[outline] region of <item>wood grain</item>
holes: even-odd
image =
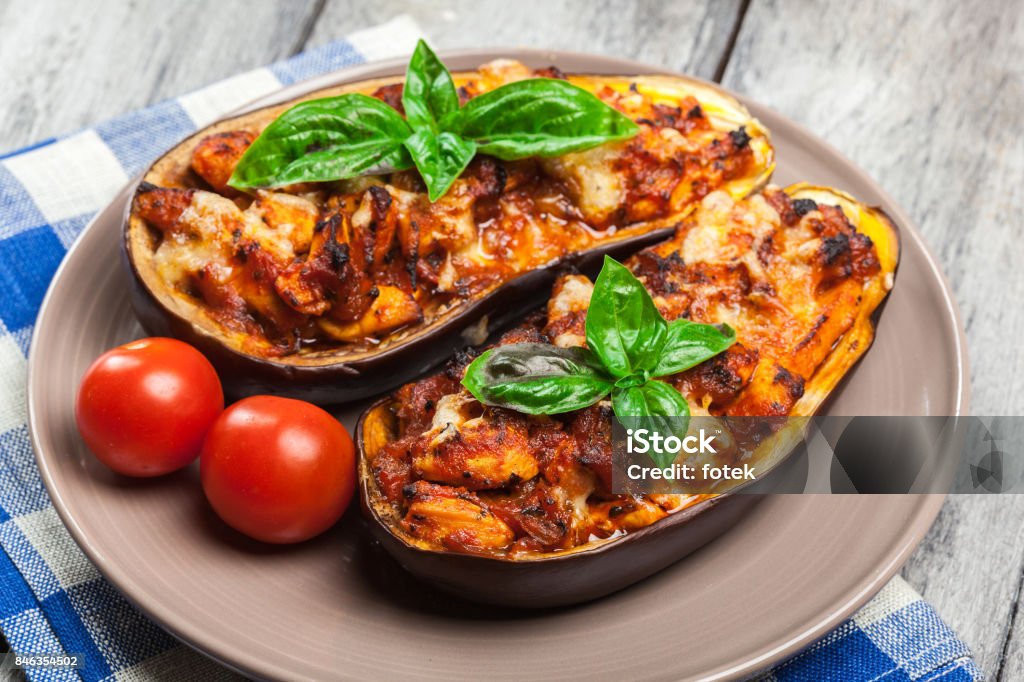
[[[392,0],[358,3],[347,0],[329,0],[310,38],[310,45],[322,44],[363,26],[379,23],[399,13],[412,15],[436,48],[511,46],[532,46],[599,53],[636,59],[708,78],[713,76],[726,50],[731,30],[738,15],[741,0],[703,0],[687,2],[600,0],[584,2],[549,0],[441,0],[430,2]]]
[[[151,0],[129,3],[110,0],[83,2],[76,0],[9,0],[0,6],[0,153],[46,138],[96,123],[120,113],[178,95],[287,56],[300,49],[320,6],[316,0],[273,2],[266,0],[234,0],[172,3]]]
[[[1015,2],[970,3],[873,0],[812,6],[798,0],[754,0],[745,16],[723,83],[783,112],[828,140],[872,174],[918,222],[953,286],[965,320],[972,368],[972,411],[976,414],[1024,414],[1024,382],[1018,378],[1024,361],[1017,339],[1024,335],[1024,306],[1020,305],[1021,278],[1024,146],[1019,120],[1024,107],[1024,36],[1023,5]],[[998,675],[1021,581],[1024,498],[1002,497],[952,497],[929,535],[903,572],[974,649],[981,667],[992,675]],[[1017,636],[1007,648],[1007,680],[1024,676],[1024,623],[1016,623]]]

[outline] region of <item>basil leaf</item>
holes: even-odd
[[[427,128],[439,133],[438,123],[443,117],[458,110],[459,106],[458,96],[449,71],[427,44],[420,39],[407,67],[406,78],[403,88],[402,101],[408,123],[415,130]]]
[[[446,193],[450,187],[474,157],[477,148],[473,142],[464,140],[455,135],[445,132],[437,134],[426,128],[422,128],[403,142],[427,186],[430,201],[434,202]]]
[[[713,325],[697,323],[688,320],[678,319],[669,324],[667,337],[656,365],[651,372],[651,376],[663,376],[677,373],[693,367],[721,353],[736,342],[736,332],[728,325]]]
[[[442,121],[442,127],[477,142],[479,151],[507,161],[534,156],[551,157],[596,146],[610,141],[626,139],[636,134],[638,127],[633,121],[589,92],[566,81],[540,78],[513,82],[477,96]]]
[[[626,388],[616,388],[612,394],[613,411],[624,428],[631,429],[644,428],[655,431],[663,436],[674,435],[681,438],[686,434],[689,425],[690,411],[686,398],[674,388],[665,382],[653,380],[640,385]],[[665,467],[672,463],[674,456],[670,453],[652,453],[651,457],[658,466]]]
[[[228,184],[237,189],[280,186],[303,182],[319,182],[336,180],[371,173],[382,173],[412,167],[412,160],[402,144],[411,133],[409,126],[395,110],[378,99],[354,93],[303,102],[286,111],[268,126],[247,150],[237,165]]]
[[[478,400],[484,404],[504,407],[528,414],[557,414],[584,408],[599,401],[612,390],[612,382],[603,372],[596,358],[584,348],[562,348],[546,344],[530,343],[518,343],[501,346],[487,351],[472,362],[467,369],[461,384]]]
[[[655,306],[647,290],[626,267],[606,255],[603,266],[596,281],[586,319],[586,336],[588,347],[595,352],[609,372],[617,378],[650,372],[655,368],[667,335],[667,324]]]

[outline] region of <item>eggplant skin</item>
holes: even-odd
[[[253,333],[229,328],[216,319],[199,298],[162,279],[153,262],[159,240],[157,226],[141,217],[137,199],[129,205],[125,219],[123,260],[130,279],[130,299],[143,328],[150,334],[170,335],[200,347],[219,371],[227,395],[234,397],[265,393],[289,396],[326,404],[349,402],[379,394],[422,375],[450,355],[453,350],[481,340],[482,334],[502,327],[542,301],[560,271],[574,268],[593,275],[605,254],[621,258],[669,236],[682,214],[638,221],[586,247],[516,275],[489,290],[467,298],[371,342],[308,345],[286,342],[267,353],[267,340],[255,344]],[[216,151],[235,156],[262,127],[296,102],[292,101],[216,123],[184,140],[157,161],[145,173],[136,194],[144,194],[151,186],[177,191],[218,191],[222,196],[244,202],[237,192],[223,186],[226,169]],[[737,131],[755,160],[740,176],[727,181],[727,190],[738,198],[765,185],[774,167],[774,154],[767,131],[734,99],[710,85],[684,78],[659,77],[568,76],[585,87],[607,86],[618,92],[629,92],[633,81],[654,91],[680,92],[698,97],[715,131]],[[316,92],[301,99],[331,96],[347,92],[391,92],[401,81],[400,77],[353,83]],[[579,159],[544,160],[575,181],[586,164]],[[666,192],[627,203],[639,212],[656,203]],[[457,83],[483,80],[481,72],[454,74]],[[193,152],[211,139],[209,155],[198,154],[203,163],[197,167]]]
[[[360,418],[356,434],[362,512],[373,534],[406,570],[452,594],[490,604],[539,608],[587,601],[625,587],[659,571],[725,531],[753,507],[761,495],[728,493],[702,500],[642,527],[619,535],[553,551],[453,551],[419,532],[421,518],[410,528],[396,499],[408,501],[415,488],[402,484],[400,499],[390,492],[391,480],[377,477],[374,466],[384,447],[403,436],[408,424],[421,424],[420,403],[407,397],[420,395],[438,405],[450,397],[404,390],[375,402]],[[785,230],[811,229],[806,239],[816,248],[806,257],[816,264],[815,274],[825,280],[838,270],[852,278],[815,292],[809,301],[831,301],[843,282],[857,286],[856,302],[832,309],[851,321],[833,342],[823,324],[813,324],[809,335],[798,329],[793,353],[807,357],[816,345],[827,350],[806,382],[780,367],[769,388],[751,381],[753,397],[770,397],[766,402],[738,393],[713,414],[810,416],[817,413],[871,345],[882,307],[894,283],[900,254],[899,230],[882,209],[866,206],[839,190],[802,183],[784,189],[768,188],[763,194],[779,215]],[[639,268],[652,263],[671,264],[677,249],[684,249],[690,236],[705,237],[692,244],[698,248],[709,241],[697,228],[718,225],[699,222],[699,211],[692,226],[682,226],[674,239],[655,245],[626,262]],[[784,476],[786,455],[798,441],[788,427],[780,431],[783,457],[772,459],[772,471]],[[832,239],[826,222],[842,218],[833,207],[839,207],[858,235]],[[668,379],[684,391],[702,376],[700,367]],[[778,388],[791,397],[784,410],[774,399]],[[457,381],[457,360],[444,376]],[[787,278],[786,283],[803,288],[805,279]],[[540,329],[532,321],[516,330]],[[716,380],[728,375],[711,371],[709,377]],[[737,338],[744,339],[744,327],[737,326]],[[746,412],[729,412],[736,405],[746,408]],[[388,464],[378,464],[389,477]],[[834,300],[853,301],[846,296]]]

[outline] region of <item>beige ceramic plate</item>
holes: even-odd
[[[324,537],[295,548],[270,548],[246,541],[223,526],[205,505],[194,469],[147,483],[115,478],[86,452],[73,424],[73,399],[82,371],[104,350],[142,334],[130,312],[117,246],[127,193],[122,193],[85,231],[56,276],[38,319],[30,360],[29,399],[31,431],[44,481],[69,531],[103,574],[146,613],[187,643],[250,675],[278,679],[528,678],[673,679],[741,676],[791,655],[835,626],[877,591],[909,555],[931,523],[942,502],[941,496],[782,496],[765,500],[736,528],[687,559],[632,588],[588,605],[547,612],[511,612],[459,603],[419,585],[370,543],[354,513]],[[896,286],[881,321],[877,341],[831,405],[831,414],[959,414],[967,409],[966,356],[956,310],[944,280],[908,217],[863,173],[826,144],[767,108],[746,102],[773,133],[779,164],[775,180],[781,186],[800,179],[836,186],[869,203],[882,204],[902,227],[903,255]],[[554,63],[569,72],[650,73],[657,69],[610,58],[512,49],[450,53],[445,61],[454,69],[469,69],[494,56],[512,56],[538,66]],[[345,81],[401,73],[403,59],[346,70],[283,90],[265,103]],[[351,428],[354,411],[342,415]]]

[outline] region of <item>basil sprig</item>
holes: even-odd
[[[595,356],[583,348],[562,348],[548,344],[534,343],[511,344],[487,351],[472,363],[466,373],[462,383],[479,400],[487,404],[509,407],[528,414],[554,414],[571,411],[594,403],[606,396],[612,390],[614,383]]]
[[[668,323],[659,312],[646,289],[626,267],[606,255],[594,287],[586,320],[587,348],[562,348],[547,344],[519,343],[499,346],[483,353],[468,366],[462,384],[480,402],[529,414],[556,414],[582,409],[610,396],[614,412],[628,427],[631,418],[655,419],[655,427],[662,433],[683,432],[688,426],[690,411],[684,395],[658,378],[684,371],[723,352],[736,341],[735,331],[727,325],[708,325],[680,319]]]
[[[433,202],[443,196],[479,151],[504,160],[556,156],[631,137],[639,130],[634,122],[587,91],[565,81],[541,78],[513,82],[475,97],[462,107],[450,72],[425,42],[420,40],[408,64],[402,99],[405,117],[381,101],[361,94],[348,94],[302,102],[284,112],[267,127],[241,158],[227,184],[241,190],[283,186],[303,182],[323,182],[417,167]]]
[[[362,94],[349,94],[341,96],[307,101],[294,106],[272,122],[250,146],[236,166],[228,184],[239,190],[282,186],[302,182],[322,182],[365,174],[390,172],[410,168],[414,163],[403,143],[413,133],[406,121],[384,102]]]

